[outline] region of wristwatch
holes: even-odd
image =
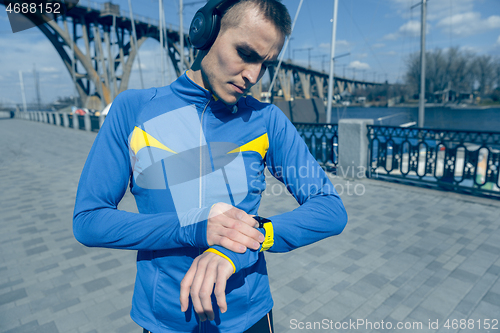
[[[267,223],[272,222],[271,220],[260,216],[253,216],[253,217],[259,224],[258,228],[264,228],[264,224]]]
[[[264,228],[265,230],[265,239],[260,250],[260,252],[265,251],[271,248],[274,244],[274,230],[273,225],[271,220],[263,217],[257,216],[253,216],[253,217],[259,224],[258,228]]]

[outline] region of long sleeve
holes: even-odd
[[[143,91],[127,91],[121,94],[116,98],[102,127],[98,134],[89,154],[81,175],[75,205],[73,223],[73,229],[76,239],[85,245],[115,248],[141,250],[156,250],[189,246],[206,247],[206,220],[201,222],[181,227],[175,209],[167,209],[163,212],[153,214],[125,212],[117,209],[118,204],[124,195],[131,178],[132,171],[128,143],[128,137],[134,127],[135,115],[143,104],[152,98],[155,93],[154,89]]]
[[[270,119],[268,123],[269,149],[266,155],[266,161],[267,167],[273,176],[285,185],[290,194],[295,198],[300,205],[297,209],[283,214],[268,217],[272,222],[274,243],[268,252],[287,252],[299,247],[307,245],[342,232],[347,222],[347,214],[340,198],[333,185],[321,167],[310,153],[307,146],[288,119],[278,109],[269,112]],[[219,246],[212,246],[219,252],[231,260],[236,272],[253,264],[259,259],[259,250],[248,250],[242,254],[236,253]],[[259,230],[266,235],[264,228]]]
[[[274,244],[268,251],[273,252],[286,252],[315,242],[342,232],[347,222],[347,214],[339,196],[330,180],[309,151],[307,146],[300,136],[291,122],[286,118],[282,112],[270,112],[269,132],[270,145],[266,160],[267,166],[272,175],[284,184],[292,196],[296,199],[300,206],[294,210],[286,213],[269,217],[273,221],[274,233]]]

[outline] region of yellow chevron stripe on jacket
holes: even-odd
[[[269,142],[267,132],[259,137],[229,152],[228,153],[228,154],[246,151],[254,151],[260,154],[263,159],[268,150],[269,146]]]
[[[145,147],[153,147],[168,151],[177,154],[177,153],[172,150],[164,145],[155,138],[149,134],[138,127],[135,127],[132,134],[130,142],[130,147],[135,155],[140,150]]]

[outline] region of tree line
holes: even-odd
[[[456,47],[445,50],[437,49],[426,53],[426,99],[431,100],[436,93],[448,91],[450,90],[456,94],[471,94],[484,100],[500,101],[500,58],[495,58],[489,55],[478,55],[469,51],[464,51]],[[405,83],[410,93],[418,95],[420,87],[420,54],[416,53],[409,56],[407,63],[407,71],[405,77]]]

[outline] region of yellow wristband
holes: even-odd
[[[272,222],[268,222],[263,224],[263,228],[265,229],[266,233],[264,243],[263,241],[262,245],[260,252],[265,251],[272,247],[274,243],[274,231],[273,227]]]
[[[218,255],[228,260],[231,264],[233,268],[233,275],[236,271],[236,268],[234,264],[229,257],[228,257],[219,251],[215,249],[211,248],[209,248],[203,253],[208,252],[210,252]]]

